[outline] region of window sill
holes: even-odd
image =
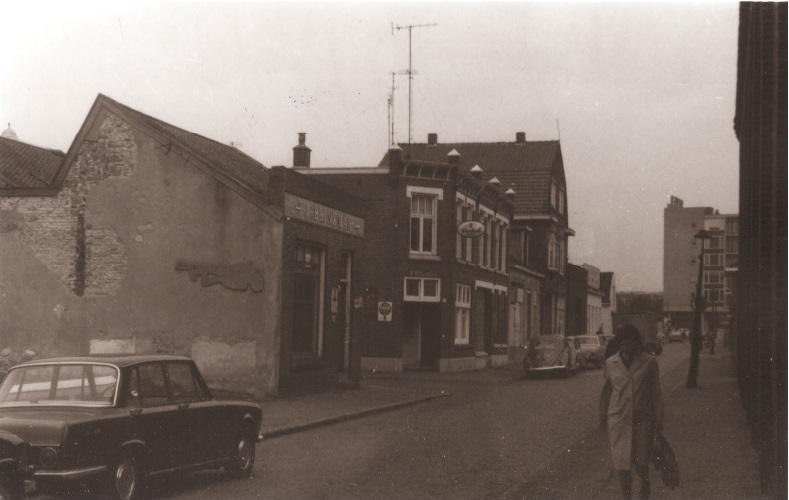
[[[409,259],[413,260],[432,261],[441,261],[441,257],[434,255],[411,254],[409,254]]]

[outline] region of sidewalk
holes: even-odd
[[[683,363],[671,373],[662,375],[670,378],[670,389],[663,394],[665,407],[664,431],[678,458],[680,469],[680,485],[673,492],[663,485],[658,472],[653,467],[650,472],[653,499],[759,499],[759,488],[756,453],[750,447],[744,412],[740,399],[734,368],[734,355],[724,348],[719,350],[716,355],[701,354],[697,389],[684,388],[687,366]],[[609,450],[605,431],[597,429],[591,432],[525,484],[505,494],[503,498],[512,499],[558,498],[569,499],[621,499],[618,477],[612,474]],[[638,481],[634,478],[634,498],[638,497]]]
[[[324,393],[287,397],[263,401],[263,420],[261,424],[261,432],[265,440],[321,426],[393,410],[443,397],[451,396],[452,387],[458,384],[480,384],[505,382],[521,376],[520,371],[503,369],[480,370],[469,372],[442,374],[431,371],[410,371],[394,374],[388,373],[384,374],[368,373],[364,374],[358,389],[341,390]]]

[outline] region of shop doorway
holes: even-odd
[[[403,365],[405,369],[437,369],[440,355],[440,304],[404,302],[403,359]]]
[[[343,275],[340,281],[338,297],[338,324],[342,329],[339,337],[340,343],[338,350],[338,360],[339,364],[338,369],[341,374],[347,374],[350,366],[351,324],[351,292],[352,288],[351,284],[352,274],[352,255],[348,253],[343,253],[341,257],[343,269]]]

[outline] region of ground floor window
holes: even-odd
[[[470,318],[471,308],[471,287],[467,285],[456,284],[456,300],[455,304],[456,308],[455,319],[455,344],[462,345],[469,345]]]
[[[296,247],[293,277],[293,295],[292,299],[293,311],[292,347],[294,353],[321,355],[323,327],[321,319],[323,315],[323,299],[324,251],[320,248],[299,242]]]
[[[404,300],[415,302],[440,302],[440,279],[436,278],[426,278],[406,277],[404,284]]]

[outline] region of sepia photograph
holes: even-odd
[[[77,1],[4,2],[0,19],[0,479],[0,500],[83,498],[107,499],[448,500],[781,499],[787,497],[787,25],[787,2],[321,1]]]

